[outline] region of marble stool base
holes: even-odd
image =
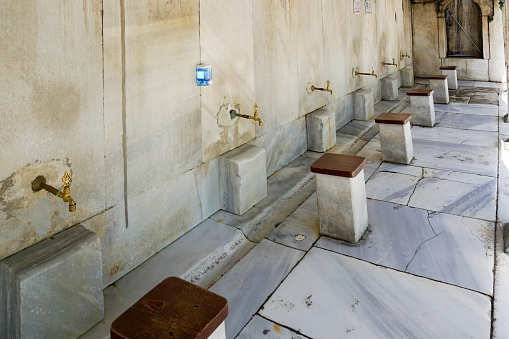
[[[412,117],[412,123],[415,125],[427,127],[433,127],[435,123],[435,111],[433,99],[433,95],[434,91],[427,89],[412,89],[414,90],[409,90],[407,94],[410,100],[410,104]]]
[[[446,75],[435,75],[431,76],[428,76],[429,84],[429,88],[434,90],[434,94],[433,99],[434,99],[434,103],[447,104],[449,103],[449,97],[448,76]]]
[[[316,178],[318,205],[318,209],[320,224],[320,234],[352,243],[357,243],[367,230],[368,226],[368,219],[364,175],[364,167],[366,163],[366,159],[362,157],[334,154],[326,154],[311,165],[311,170],[316,173]]]
[[[440,68],[442,75],[446,75],[447,77],[448,88],[452,90],[456,90],[458,89],[457,70],[457,66],[442,66]]]
[[[412,160],[414,154],[411,133],[411,126],[410,121],[412,117],[410,114],[386,113],[381,113],[375,121],[379,124],[380,142],[381,142],[382,158],[383,161],[403,164],[409,164]]]

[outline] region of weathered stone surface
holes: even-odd
[[[92,0],[85,3],[70,2],[63,5],[57,1],[50,0],[42,5],[20,1],[4,1],[0,6],[0,30],[2,34],[0,52],[0,99],[2,131],[0,135],[0,158],[3,162],[0,171],[0,259],[10,255],[99,213],[104,209],[106,180],[104,169],[105,132],[103,122],[103,81],[101,0]],[[67,204],[58,201],[56,197],[44,191],[34,193],[29,184],[39,175],[44,176],[49,184],[61,189],[61,178],[66,170],[73,174],[71,192],[77,203],[77,212],[69,213]]]
[[[97,234],[79,225],[38,243],[12,256],[0,261],[0,338],[67,338],[79,336],[102,319],[104,308],[103,304],[100,242]]]
[[[409,164],[414,157],[410,122],[403,125],[399,124],[385,124],[381,123],[379,126],[381,147],[382,149],[382,157],[383,161],[406,164]]]
[[[340,177],[317,173],[316,177],[318,204],[320,223],[320,234],[353,243],[358,242],[367,229],[368,225],[368,220],[366,198],[364,175],[364,171],[363,170],[354,178]]]
[[[374,114],[374,109],[373,92],[365,89],[361,89],[353,93],[354,101],[354,119],[359,120],[366,121],[372,118]]]
[[[320,109],[307,115],[306,116],[307,130],[308,150],[319,152],[324,152],[332,147],[336,144],[336,133],[335,128],[336,124],[336,120],[334,111]]]
[[[395,100],[398,96],[398,79],[389,76],[381,80],[382,88],[382,100],[388,100],[390,101]]]
[[[267,196],[266,155],[265,149],[251,145],[244,145],[219,157],[221,207],[226,211],[241,215]]]
[[[267,156],[266,161],[266,166],[267,176],[271,175],[285,166],[298,157],[307,150],[306,118],[304,117],[299,119],[278,128],[274,133],[262,135],[251,142],[249,144],[264,148]]]
[[[412,123],[415,125],[430,127],[433,127],[435,123],[435,109],[433,101],[433,93],[429,96],[410,96],[410,100],[412,119]]]
[[[237,117],[231,120],[229,112],[233,107],[241,114],[253,115],[253,107],[255,103],[255,95],[253,36],[253,11],[252,0],[242,0],[232,3],[226,0],[211,1],[203,2],[193,0],[199,8],[197,12],[200,17],[199,22],[194,23],[193,28],[199,27],[199,40],[201,53],[201,62],[213,65],[213,85],[201,88],[201,128],[198,132],[203,139],[203,160],[208,161],[243,144],[252,140],[255,136],[255,121]],[[200,60],[195,56],[189,56],[188,60],[195,66]],[[182,28],[170,29],[164,24],[160,26],[170,32],[179,32]],[[267,108],[264,104],[260,109],[260,115],[263,120]],[[180,6],[188,6],[186,2],[181,0],[174,2]],[[183,46],[186,46],[186,40],[173,39]],[[189,81],[194,81],[194,76],[190,74],[184,78]],[[182,74],[182,69],[192,69],[182,67],[175,73]],[[181,126],[196,126],[189,123]],[[199,97],[195,102],[200,103]],[[181,50],[178,46],[174,50]],[[193,131],[197,129],[190,127]]]
[[[448,83],[447,79],[429,79],[429,88],[434,90],[433,97],[434,103],[447,104],[449,103],[449,94]]]
[[[454,90],[458,89],[458,83],[457,74],[457,70],[452,70],[442,69],[441,72],[442,75],[446,75],[448,76],[447,81],[448,87],[450,90]]]
[[[351,121],[354,117],[354,111],[353,107],[354,97],[351,93],[338,100],[334,101],[323,108],[330,110],[334,110],[336,117],[336,131],[342,127]]]
[[[209,123],[202,118],[200,111],[200,90],[191,74],[183,77],[183,70],[193,70],[198,63],[200,52],[200,36],[199,23],[204,27],[207,15],[202,15],[200,20],[200,5],[198,0],[171,2],[158,1],[125,3],[125,96],[125,148],[127,183],[127,197],[131,198],[199,165],[202,160],[202,124]],[[121,114],[122,110],[116,110],[108,114]],[[202,51],[207,51],[206,46],[202,45]],[[168,27],[179,27],[179,29],[168,29]],[[205,32],[201,32],[203,40]]]
[[[410,87],[414,86],[414,75],[413,68],[409,67],[408,67],[401,69],[401,83],[403,87]]]

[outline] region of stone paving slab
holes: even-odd
[[[309,198],[266,238],[278,243],[304,251],[308,251],[319,237],[320,228],[318,214],[313,212],[317,211],[317,197],[315,193]]]
[[[494,252],[493,239],[494,223],[480,220],[433,212],[420,209],[407,207],[380,201],[368,200],[368,214],[370,226],[369,231],[359,244],[349,244],[342,241],[326,237],[321,237],[315,246],[387,267],[478,291],[489,295],[493,294],[493,278]]]
[[[473,86],[478,87],[497,88],[504,89],[502,90],[507,90],[507,84],[503,83],[492,82],[476,81],[475,82],[473,85]]]
[[[443,104],[435,104],[435,111],[439,111],[452,113],[469,114],[477,115],[496,116],[498,115],[498,105],[482,104],[471,104],[453,103],[447,104],[449,105]]]
[[[264,240],[259,244],[216,283],[209,290],[224,297],[228,300],[229,314],[226,320],[226,334],[227,338],[235,338],[252,317],[303,256],[306,253],[280,245],[268,240]]]
[[[487,131],[498,132],[498,118],[495,116],[490,116],[469,114],[449,113],[442,112],[438,111],[440,112],[436,112],[436,123],[435,127],[445,127],[469,130]]]
[[[314,338],[336,338],[341,337],[364,338],[489,338],[491,322],[490,315],[491,305],[490,298],[475,292],[417,277],[377,266],[325,250],[313,248],[267,301],[260,312],[262,316]]]
[[[476,81],[462,80],[458,80],[458,86],[463,87],[461,86],[465,87],[469,87],[474,86],[475,82]]]
[[[247,339],[264,338],[271,339],[269,338],[288,339],[302,339],[307,338],[300,335],[295,332],[281,326],[258,315],[256,315],[251,320],[237,337],[237,339]]]
[[[411,130],[413,140],[418,139],[423,140],[462,144],[476,146],[485,146],[498,147],[498,132],[478,131],[441,127],[435,127],[431,128],[418,126],[413,126]]]
[[[431,169],[416,167],[407,168],[406,173],[397,170],[406,167],[393,165],[389,167],[383,164],[366,184],[366,196],[373,199],[401,204],[439,212],[494,221],[496,214],[496,203],[497,189],[496,178],[492,177],[452,171]]]
[[[442,169],[497,177],[497,171],[498,151],[496,147],[479,146],[475,146],[451,143],[429,141],[417,139],[413,141],[414,149],[414,159],[411,165],[422,167]]]
[[[455,181],[432,178],[425,178],[419,181],[412,196],[407,206],[422,208],[434,211],[486,220],[495,221],[496,217],[496,199],[497,189],[496,178],[484,177],[487,181],[482,184],[463,183]]]

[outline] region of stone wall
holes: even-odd
[[[0,156],[0,258],[6,257],[77,223],[81,223],[98,233],[102,241],[104,285],[108,285],[197,225],[219,209],[218,156],[245,143],[253,143],[267,150],[267,175],[274,173],[307,149],[305,115],[324,106],[335,111],[337,129],[353,118],[352,92],[360,88],[373,89],[375,101],[380,101],[379,79],[397,71],[395,67],[382,67],[380,62],[396,59],[401,68],[412,64],[410,59],[398,60],[401,52],[412,53],[410,0],[373,1],[373,14],[362,14],[354,14],[353,1],[327,0],[240,0],[236,1],[164,0],[75,0],[5,0],[0,5],[0,114],[2,125]],[[66,204],[45,192],[32,192],[30,185],[37,175],[44,175],[52,186],[62,188],[60,179],[66,169],[73,174],[71,193],[77,204],[77,213],[68,213]],[[213,86],[199,88],[195,83],[195,66],[201,62],[213,65]],[[261,128],[252,121],[229,117],[229,109],[234,108],[245,114],[252,114],[256,102],[264,124]],[[334,95],[318,92],[307,94],[307,85],[325,86],[326,80],[330,80]],[[374,67],[379,77],[351,77],[354,66],[367,73]]]
[[[437,9],[437,2],[428,0],[414,0],[412,7],[413,42],[414,50],[414,74],[418,77],[424,77],[435,74],[440,74],[439,66],[458,66],[458,78],[464,80],[471,80],[505,82],[506,78],[503,30],[503,16],[497,1],[485,0],[474,0],[479,6],[481,10],[482,42],[482,58],[460,58],[447,56],[447,32],[444,11],[450,5],[452,0],[442,1]],[[464,34],[463,39],[468,39]]]

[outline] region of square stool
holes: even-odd
[[[387,100],[391,101],[396,99],[398,96],[398,79],[391,76],[387,76],[381,80],[381,92],[382,100]]]
[[[336,120],[334,111],[322,108],[306,115],[306,122],[308,146],[308,150],[319,152],[324,152],[336,145]]]
[[[435,110],[434,106],[433,97],[434,90],[426,89],[412,89],[407,92],[407,94],[410,100],[411,111],[412,115],[412,123],[416,125],[428,127],[433,127],[435,123]]]
[[[226,338],[224,322],[228,314],[228,303],[226,299],[216,294],[177,277],[171,277],[164,280],[128,309],[113,322],[110,329],[111,339],[144,338],[196,338],[203,339],[207,338],[222,339]]]
[[[368,219],[364,175],[364,168],[367,163],[365,157],[326,153],[311,165],[311,171],[316,173],[316,179],[319,217],[320,221],[320,234],[353,243],[358,242],[368,228]]]
[[[374,121],[379,124],[379,130],[383,161],[405,164],[409,164],[413,158],[414,154],[411,133],[411,126],[410,121],[412,117],[410,114],[396,113],[381,113]]]
[[[449,104],[449,99],[448,76],[446,75],[432,75],[427,77],[429,81],[429,88],[434,90],[434,103]]]
[[[457,66],[442,66],[439,68],[441,71],[442,75],[446,75],[448,76],[447,80],[448,84],[448,88],[454,90],[458,89],[457,70]]]

